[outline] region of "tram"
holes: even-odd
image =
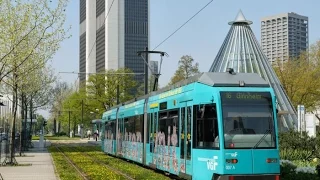
[[[186,80],[136,99],[114,107],[104,113],[102,117],[102,150],[106,153],[139,163],[186,179],[201,180],[213,179],[215,180],[266,179],[279,180],[280,167],[277,122],[276,98],[273,90],[268,83],[257,74],[251,73],[234,73],[230,68],[227,72],[215,73],[211,72],[199,74]]]

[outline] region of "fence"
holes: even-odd
[[[11,140],[12,134],[10,128],[8,127],[2,132],[0,132],[0,166],[3,166],[10,162],[10,151],[12,139]],[[21,136],[19,132],[18,131],[15,135],[14,144],[14,156],[17,153],[21,152],[26,149],[22,146],[20,146],[20,140]]]

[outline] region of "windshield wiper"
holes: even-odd
[[[269,131],[271,135],[271,129],[267,129],[265,133],[264,134],[257,143],[252,149],[256,149],[264,139],[269,133]]]

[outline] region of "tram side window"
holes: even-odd
[[[218,130],[218,125],[216,109],[216,105],[214,104],[206,104],[204,105],[195,105],[194,108],[194,119],[193,117],[194,124],[193,128],[195,136],[193,140],[193,147],[196,148],[218,149],[219,149]]]
[[[113,140],[116,140],[116,121],[113,121],[111,124],[112,128],[113,138]]]
[[[143,129],[143,120],[144,116],[142,115],[139,115],[135,116],[135,132],[134,132],[136,136],[136,141],[139,142],[143,142],[143,134],[144,136],[143,132],[144,134]]]
[[[178,147],[179,146],[178,141],[179,143],[179,117],[178,115],[179,111],[177,110],[175,110],[173,111],[160,112],[159,115],[159,120],[158,133],[164,133],[164,138],[163,142],[159,142],[159,140],[158,139],[158,144],[165,145],[169,145],[168,142],[168,137],[170,140],[170,146],[172,146],[174,145],[172,141],[172,140],[176,142],[175,145],[176,146]],[[174,128],[172,127],[175,127],[175,131],[174,133]],[[172,139],[171,137],[176,137]],[[165,144],[162,143],[164,142]]]
[[[107,122],[105,126],[105,138],[107,139],[111,139],[115,140],[116,138],[115,139],[116,135],[116,125],[115,121],[110,121],[112,122]]]
[[[108,136],[109,125],[107,121],[104,126],[104,138],[106,139],[110,138]]]
[[[133,116],[126,118],[125,118],[124,122],[125,121],[125,140],[130,141],[132,141],[137,142],[135,141],[141,142],[139,141],[143,142],[143,134],[144,136],[143,127],[143,115],[136,115],[138,116]],[[137,136],[138,134],[139,132],[141,136]],[[131,136],[128,135],[131,134]]]

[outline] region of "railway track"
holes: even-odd
[[[91,156],[84,151],[78,146],[74,145],[70,145],[74,148],[76,148],[80,151],[85,155],[90,158],[95,162],[108,168],[118,173],[131,180],[133,180],[135,179],[126,174],[116,169],[111,166],[108,165],[102,161],[98,159],[93,156]],[[164,172],[165,175],[172,180],[181,180],[183,179],[175,175],[173,175],[169,173]],[[150,169],[151,170],[155,170],[153,169],[148,168],[150,167],[143,166],[134,162],[129,161],[126,159],[119,158],[121,159],[128,162],[128,163],[132,163],[144,168]],[[111,157],[118,158],[120,157],[113,156]],[[95,146],[93,145],[88,145],[91,146]]]
[[[68,161],[77,171],[84,179],[88,180],[85,173],[82,172],[72,161],[71,159],[66,156],[64,152],[63,153],[59,147],[60,146],[61,146],[69,148],[77,148],[79,150],[87,157],[93,161],[93,162],[101,165],[104,166],[112,171],[117,174],[120,175],[129,180],[135,180],[135,179],[127,174],[120,171],[112,167],[97,159],[91,156],[84,151],[82,151],[81,150],[81,149],[76,146],[79,144],[67,144],[69,145],[64,144],[56,143],[55,147],[59,150]],[[89,146],[91,146],[90,144]]]
[[[60,152],[61,152],[64,157],[69,163],[81,176],[84,180],[88,180],[87,175],[80,170],[80,168],[75,165],[70,159],[70,158],[67,157],[63,151],[61,151],[61,149],[57,146],[55,146],[56,149]]]
[[[91,159],[92,159],[92,161],[99,164],[104,166],[113,171],[125,177],[129,180],[135,180],[135,179],[124,173],[108,165],[100,160],[97,159],[91,156],[84,151],[81,151],[84,155]],[[77,147],[74,147],[80,150],[82,150]]]

